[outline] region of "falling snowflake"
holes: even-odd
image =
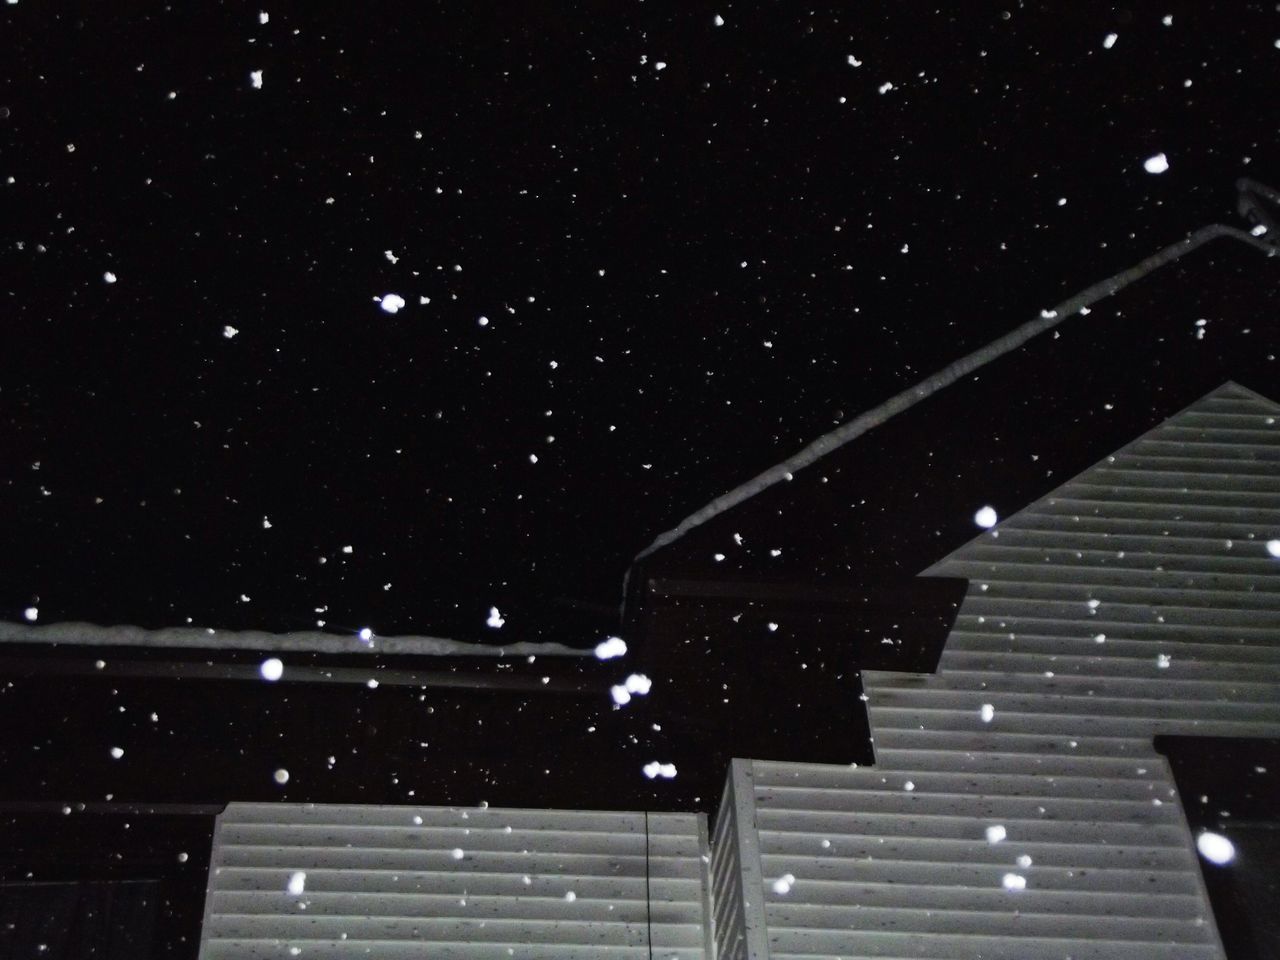
[[[291,874],[288,881],[287,888],[289,893],[296,896],[303,894],[305,891],[306,873],[302,871],[298,871]]]
[[[666,779],[673,779],[676,775],[676,768],[674,764],[668,763],[660,763],[657,761],[652,761],[643,767],[643,771],[646,777],[653,779],[660,776]]]
[[[1217,865],[1224,865],[1234,859],[1235,849],[1230,840],[1219,834],[1206,830],[1197,837],[1197,849],[1204,858]]]
[[[1162,152],[1152,156],[1146,159],[1143,164],[1145,171],[1151,174],[1161,174],[1165,172],[1169,169],[1169,163],[1166,155]]]
[[[250,71],[250,80],[252,88],[258,90],[262,89],[263,85],[263,71],[261,70]]]
[[[278,658],[268,658],[260,664],[259,672],[262,678],[270,682],[274,682],[280,680],[283,674],[284,667],[282,661]]]
[[[395,314],[407,304],[404,298],[397,294],[393,293],[389,293],[382,296],[379,300],[380,306],[383,311],[389,314]]]
[[[486,621],[486,625],[494,629],[499,629],[506,623],[505,618],[501,616],[499,609],[495,606],[490,608],[489,615]]]
[[[627,645],[621,638],[610,636],[595,646],[595,654],[597,658],[603,660],[623,656],[627,653]]]
[[[975,524],[984,528],[990,528],[996,525],[998,518],[996,510],[992,507],[988,505],[980,508],[974,515],[973,519]]]
[[[626,678],[625,683],[625,688],[629,693],[643,696],[648,694],[652,686],[652,682],[646,675],[633,673]]]
[[[787,873],[775,880],[772,886],[773,891],[780,895],[784,895],[790,892],[795,882],[794,875]]]

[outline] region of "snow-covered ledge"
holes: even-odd
[[[557,643],[519,642],[498,646],[435,637],[414,635],[393,637],[332,634],[319,631],[275,633],[254,630],[238,631],[188,627],[171,627],[151,630],[131,625],[104,626],[83,622],[70,622],[41,625],[0,622],[0,643],[28,643],[267,651],[342,654],[391,654],[504,657],[511,656],[556,656],[597,657],[597,652],[590,648],[575,648]]]

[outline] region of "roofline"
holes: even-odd
[[[1228,225],[1216,223],[1204,226],[1183,239],[1167,246],[1133,266],[1089,286],[1050,309],[1042,310],[1039,317],[1022,325],[961,358],[815,440],[790,457],[714,499],[661,534],[635,556],[624,575],[622,592],[624,609],[632,571],[638,562],[685,536],[689,532],[793,475],[927,398],[1077,314],[1088,313],[1090,305],[1115,294],[1154,271],[1176,261],[1218,237],[1236,239],[1272,257],[1280,256],[1280,246]],[[1244,179],[1237,183],[1243,211],[1245,199],[1262,189],[1270,200],[1276,193]]]

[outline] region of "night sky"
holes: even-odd
[[[41,621],[294,630],[315,627],[492,640],[491,605],[507,619],[501,637],[592,645],[612,629],[624,572],[635,553],[695,508],[959,356],[1210,221],[1235,222],[1235,178],[1276,181],[1280,13],[1272,2],[864,4],[542,3],[79,3],[9,0],[0,9],[0,527],[0,619],[19,621],[35,605]],[[1144,162],[1161,153],[1169,169],[1151,173]]]

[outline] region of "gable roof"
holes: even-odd
[[[1248,249],[1222,246],[1207,250],[1127,288],[1093,309],[1037,336],[860,436],[804,471],[711,520],[637,564],[632,577],[631,606],[643,606],[647,578],[878,585],[911,580],[923,565],[960,547],[974,536],[973,512],[988,503],[1002,516],[1049,493],[1062,482],[1227,381],[1264,391],[1280,371],[1280,329],[1265,319],[1280,310],[1280,290],[1263,280],[1273,263]],[[968,345],[959,326],[953,355]],[[758,465],[744,462],[737,473],[749,475]],[[938,347],[921,345],[923,355],[937,355]]]

